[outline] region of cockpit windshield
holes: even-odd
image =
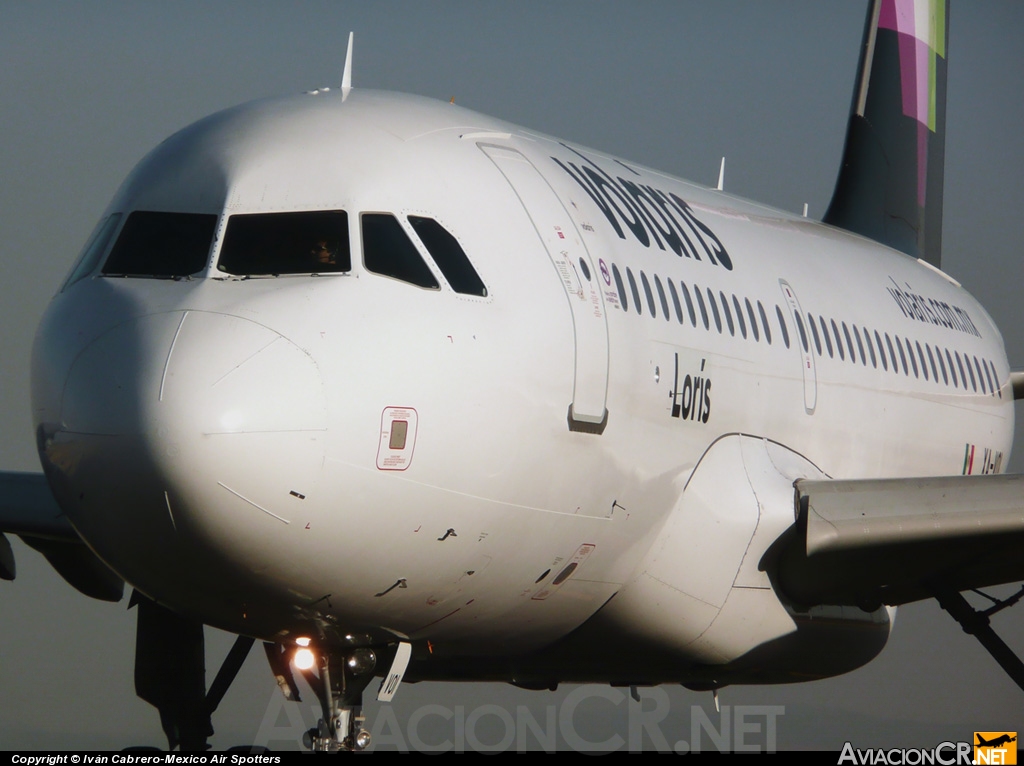
[[[205,270],[217,221],[217,215],[144,211],[134,211],[129,216],[101,272],[106,275],[165,277],[184,277]]]
[[[351,267],[347,214],[344,210],[277,213],[239,214],[230,216],[217,267],[219,271],[234,275],[244,276],[349,272]]]

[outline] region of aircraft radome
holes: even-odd
[[[464,96],[462,89],[454,86],[437,93],[438,85],[425,86],[421,89],[434,95],[446,98],[453,89],[459,104],[484,114],[496,114],[513,122],[519,123],[551,133],[562,136],[574,145],[595,145],[603,151],[644,165],[668,170],[674,174],[706,181],[712,186],[717,175],[718,157],[722,154],[728,155],[725,179],[725,188],[743,196],[763,200],[798,213],[802,201],[807,198],[811,203],[813,218],[815,206],[819,214],[826,203],[830,192],[829,177],[834,175],[837,167],[842,146],[842,131],[845,124],[847,107],[852,81],[853,67],[851,61],[855,56],[860,28],[860,9],[855,13],[851,13],[853,20],[847,19],[843,22],[853,30],[844,37],[850,49],[849,60],[842,61],[842,66],[837,68],[837,81],[824,86],[819,85],[810,87],[825,87],[837,90],[839,95],[835,97],[836,108],[835,123],[835,133],[830,145],[819,148],[816,153],[807,152],[823,158],[828,167],[820,173],[823,180],[798,182],[792,193],[792,199],[781,199],[782,195],[770,186],[779,186],[784,182],[792,182],[790,178],[782,178],[782,173],[788,174],[803,158],[798,156],[785,158],[786,162],[780,162],[779,153],[765,144],[764,128],[756,127],[768,120],[777,119],[781,111],[778,106],[787,93],[792,93],[789,83],[793,81],[795,74],[789,72],[785,73],[786,84],[778,88],[776,99],[770,99],[773,107],[762,113],[756,113],[750,110],[728,112],[728,108],[722,109],[720,104],[711,103],[701,110],[693,108],[680,110],[668,117],[658,111],[644,113],[644,109],[650,109],[651,96],[638,102],[628,101],[633,109],[623,109],[624,87],[614,87],[614,82],[606,82],[595,89],[603,108],[614,102],[613,110],[630,112],[628,123],[635,126],[640,125],[645,134],[665,133],[670,136],[674,154],[666,159],[659,159],[655,154],[644,154],[650,151],[647,147],[640,145],[633,147],[628,143],[614,144],[611,138],[603,139],[599,134],[588,132],[594,129],[585,124],[574,130],[569,124],[566,128],[554,122],[548,123],[545,118],[537,119],[537,115],[543,115],[548,112],[564,117],[566,102],[571,103],[565,96],[560,98],[558,93],[545,93],[544,80],[539,79],[537,89],[530,93],[528,109],[524,107],[521,113],[512,114],[503,110],[500,104],[503,100],[497,90],[510,79],[507,75],[504,81],[497,77],[488,81],[488,96],[496,98],[498,104],[491,108],[483,98],[471,100],[471,96]],[[995,161],[988,163],[984,162],[977,156],[972,154],[970,162],[956,157],[956,137],[955,128],[957,117],[957,109],[954,96],[957,91],[974,100],[972,105],[977,104],[983,93],[992,93],[992,100],[997,101],[997,107],[992,109],[1002,109],[998,118],[993,117],[986,125],[976,127],[977,130],[990,130],[994,127],[1012,125],[1016,122],[1012,119],[1006,119],[1006,110],[1011,109],[1019,99],[1012,93],[1005,93],[1002,97],[992,92],[992,82],[1010,84],[1015,78],[1007,76],[1006,59],[998,56],[997,44],[1000,38],[996,35],[994,40],[982,37],[981,33],[977,33],[977,38],[972,38],[965,33],[958,33],[958,25],[970,25],[972,20],[968,15],[969,9],[962,9],[957,6],[953,11],[952,24],[950,33],[952,57],[950,65],[950,89],[946,152],[947,163],[945,207],[946,231],[942,266],[972,291],[991,312],[997,324],[1007,339],[1011,365],[1020,357],[1015,356],[1012,333],[1016,331],[1016,322],[1019,318],[1011,312],[1000,316],[998,311],[1007,309],[1001,309],[997,302],[986,300],[981,281],[1002,274],[1000,282],[1016,284],[1012,279],[1007,279],[1007,275],[1013,273],[1010,268],[1020,268],[1018,263],[995,262],[996,257],[994,253],[1002,246],[992,233],[998,226],[1015,223],[1013,214],[1004,211],[1018,209],[1012,204],[1014,192],[1000,197],[992,193],[993,182],[1002,178],[1015,159],[1020,157],[1019,144],[1014,144],[1009,132],[994,135],[1001,135],[1008,143]],[[65,213],[69,205],[65,184],[72,183],[69,177],[69,168],[73,167],[85,157],[90,159],[94,153],[81,145],[82,135],[88,133],[88,125],[75,131],[74,143],[68,138],[62,144],[68,147],[60,165],[60,179],[55,178],[46,185],[45,212],[30,229],[24,240],[13,240],[20,245],[18,257],[25,253],[33,253],[36,257],[29,260],[34,263],[32,274],[32,284],[39,284],[38,290],[42,293],[39,305],[54,290],[67,269],[73,254],[85,238],[85,230],[79,231],[73,238],[68,231],[68,217]],[[195,112],[184,116],[179,113],[172,113],[164,124],[146,128],[154,133],[144,138],[132,138],[138,145],[133,145],[133,152],[130,157],[117,157],[108,164],[112,167],[102,167],[101,183],[107,183],[102,189],[96,189],[96,180],[84,181],[87,186],[91,183],[92,187],[76,195],[69,195],[75,199],[75,205],[85,207],[88,200],[88,209],[77,214],[81,221],[80,228],[85,229],[92,225],[92,221],[85,223],[86,218],[96,219],[106,200],[110,198],[117,181],[148,147],[154,145],[164,136],[181,126],[221,107],[226,104],[242,100],[250,95],[239,91],[237,82],[226,83],[218,98],[203,102],[195,108]],[[46,682],[46,672],[33,670],[32,674],[26,674],[32,679],[25,682],[29,685],[23,693],[30,696],[37,694],[51,700],[58,698],[66,699],[75,698],[76,702],[73,706],[79,713],[71,718],[76,720],[67,722],[67,710],[65,706],[55,707],[53,703],[42,705],[36,718],[36,725],[44,725],[52,721],[53,730],[65,732],[82,730],[75,721],[87,720],[90,708],[96,705],[98,699],[102,705],[102,698],[86,693],[80,697],[73,693],[69,694],[75,685],[75,679],[82,677],[75,675],[82,673],[82,666],[92,664],[88,661],[71,664],[74,670],[61,673],[54,680],[55,684],[52,688],[61,690],[45,694],[40,693],[40,686]],[[763,701],[769,698],[773,703],[786,704],[792,699],[799,699],[802,694],[815,697],[815,688],[825,687],[827,683],[839,684],[841,688],[846,684],[853,684],[846,689],[858,687],[857,678],[870,677],[863,675],[872,673],[872,667],[887,664],[887,653],[897,647],[892,645],[874,664],[848,678],[814,685],[805,690],[798,687],[780,687],[752,690],[745,686],[740,689],[726,689],[723,693],[724,698],[738,704],[751,700]],[[955,625],[948,621],[944,614],[938,614],[940,619],[935,625],[934,631],[951,633],[955,648],[950,653],[945,655],[945,666],[962,663],[978,670],[969,674],[970,680],[966,683],[981,686],[986,670],[991,663],[974,642],[964,641],[958,644],[958,630]],[[985,45],[984,56],[990,64],[993,57],[1000,66],[986,78],[980,78],[986,87],[978,86],[970,90],[956,80],[960,71],[955,67],[968,57],[967,49],[960,53],[957,47],[957,34],[964,34],[965,38]],[[708,141],[698,141],[695,136],[691,140],[689,136],[696,132],[700,126],[711,125],[730,125],[749,121],[754,127],[747,135],[746,143],[737,147],[735,153],[730,152],[728,146],[708,148]],[[74,656],[94,656],[94,654],[82,651],[81,642],[72,637],[80,633],[88,634],[88,628],[77,630],[67,624],[68,610],[86,609],[86,603],[82,598],[67,600],[68,605],[58,611],[55,631],[68,635],[63,653]],[[987,677],[986,689],[978,689],[979,699],[986,700],[977,705],[972,702],[972,707],[978,710],[978,705],[992,705],[992,693],[996,701],[991,710],[998,710],[1001,704],[1007,710],[1011,709],[1016,697],[1006,691],[1006,684],[1001,678],[1001,674],[996,670]],[[368,37],[359,31],[359,39],[356,45],[355,76],[356,93],[360,88],[375,86],[374,76],[375,60],[371,44],[365,44],[365,48],[359,48],[359,42]],[[121,621],[121,637],[110,640],[120,641],[125,648],[126,657],[120,662],[130,670],[130,652],[133,641],[133,612],[129,613],[128,618],[122,614],[120,608],[102,605],[92,612],[101,615],[99,619]],[[959,688],[963,684],[955,684],[949,681],[948,686],[940,681],[937,685],[939,690],[934,693],[940,699],[947,699],[950,707],[936,710],[929,717],[956,720],[963,715],[961,705],[968,707]],[[18,638],[23,640],[28,639],[42,646],[45,642],[41,637],[33,632],[32,627],[38,621],[47,619],[44,613],[47,609],[53,609],[53,600],[64,597],[55,595],[52,597],[38,598],[39,604],[34,607],[33,613],[43,615],[28,620],[18,621]],[[18,547],[16,552],[18,556],[18,562],[21,566],[16,587],[6,588],[4,599],[16,599],[18,591],[30,587],[35,576],[25,563],[32,560],[24,547]],[[815,102],[812,108],[801,102],[793,107],[794,111],[800,110],[802,118],[786,125],[786,129],[795,132],[798,128],[793,125],[799,125],[800,129],[807,129],[808,121],[812,116],[815,125],[820,124],[824,109],[817,104],[821,100],[808,95],[806,100]],[[297,84],[291,84],[286,87],[270,87],[264,82],[254,84],[251,95],[264,94],[286,90],[300,90],[322,83],[323,75],[318,72],[313,75],[303,74],[303,80]],[[28,152],[18,158],[17,162],[27,165],[23,177],[30,180],[20,188],[34,188],[29,181],[35,178],[37,183],[40,176],[36,163],[46,167],[47,160],[41,150],[36,152]],[[957,228],[953,228],[953,221],[959,221],[965,228],[974,221],[965,221],[960,217],[970,211],[976,219],[980,216],[988,224],[984,230],[971,237],[964,237],[957,246]],[[692,73],[689,81],[698,83],[703,80],[714,82],[715,75],[701,70],[701,62],[698,58],[680,63],[676,62],[676,68]],[[949,187],[954,181],[954,168],[963,174],[974,173],[978,180],[970,184],[970,194],[963,194],[957,199]],[[769,173],[767,180],[762,176],[761,180],[762,186],[755,185],[754,175],[764,166],[756,164],[754,158],[759,154],[771,155],[779,166],[779,172]],[[655,73],[641,69],[633,73],[631,82],[636,89],[649,87],[648,83],[654,82]],[[144,111],[144,104],[136,104],[135,108],[113,123],[120,126],[131,125],[141,119],[139,115]],[[432,687],[428,685],[417,687],[403,685],[398,699],[407,694],[427,692],[421,699],[426,700],[437,700],[429,691]],[[914,705],[906,698],[900,703],[887,703],[893,707],[894,718],[898,718],[905,711],[911,719],[918,718],[918,715],[905,710]],[[264,686],[258,687],[266,690],[262,697],[257,715],[261,715],[271,690],[266,682],[265,668],[259,668],[257,672],[261,674]],[[230,715],[231,696],[225,700],[224,706],[214,721],[215,727],[220,725],[221,717],[225,714]],[[445,704],[458,705],[459,692],[451,692],[445,688]],[[900,682],[891,680],[886,699],[891,700],[900,690]],[[678,706],[685,713],[685,707],[691,701],[698,698],[691,695],[680,695]],[[152,711],[135,703],[125,703],[139,710],[152,721],[155,717]],[[678,82],[674,87],[671,83],[662,88],[650,90],[658,95],[673,92],[672,87],[678,88]],[[39,269],[36,259],[41,250],[45,251],[47,268]],[[154,86],[154,90],[160,92],[160,97],[155,100],[167,102],[168,88]],[[747,68],[760,70],[768,69],[767,55],[758,61],[757,66]],[[816,198],[806,193],[806,187],[816,182],[819,188]],[[26,315],[34,311],[38,313],[39,306],[19,306],[20,312]],[[827,51],[827,57],[833,58],[837,57],[838,40]],[[756,40],[744,40],[745,45],[739,48],[749,54]],[[893,641],[898,643],[901,629],[908,627],[898,621]],[[679,51],[683,46],[678,46],[673,50],[666,50],[666,56],[671,52],[674,56],[685,55]],[[346,19],[340,19],[339,24],[347,30],[347,25],[359,29],[358,23],[349,25]],[[19,430],[27,434],[26,439],[31,443],[31,433],[23,423]],[[744,176],[752,179],[750,190],[742,187]],[[748,162],[742,161],[743,150],[748,150],[753,158]],[[956,268],[956,257],[964,258],[966,265],[960,269]],[[817,130],[808,130],[808,138],[799,142],[805,144],[813,138]],[[123,667],[110,672],[120,674],[124,678],[130,678]],[[518,51],[514,60],[520,62],[527,57],[526,53]],[[15,654],[9,650],[5,650],[5,656],[31,656],[31,653]],[[944,667],[942,672],[951,674],[946,678],[950,678],[958,669]],[[121,716],[121,708],[111,708],[110,716]],[[906,672],[905,670],[891,667],[887,675]],[[767,47],[773,50],[788,49],[776,43]],[[30,469],[30,465],[16,465],[12,464],[4,467]],[[691,28],[699,17],[699,12],[690,10],[697,15],[690,19]],[[1002,21],[1002,38],[1006,38],[1007,23]],[[606,55],[593,62],[594,69],[598,68]],[[60,587],[70,592],[65,585],[59,584],[52,587],[55,594]],[[47,130],[55,132],[54,121],[48,121]],[[679,18],[680,29],[685,29],[686,18]],[[458,48],[454,42],[445,48],[450,52]],[[18,198],[19,205],[26,205],[26,195]],[[119,740],[122,745],[134,741],[135,737],[130,737],[126,740]],[[12,441],[10,434],[13,429],[5,429],[6,439]],[[334,50],[332,61],[340,58],[341,54]],[[971,146],[967,140],[968,151],[978,151],[976,146]],[[418,89],[413,87],[397,85],[397,89]],[[533,692],[529,698],[544,696],[539,692]],[[210,659],[211,664],[219,662],[219,655]],[[6,230],[18,231],[17,226],[7,226]],[[27,341],[23,341],[23,358],[26,353]],[[495,693],[498,697],[506,692],[500,688]],[[949,693],[948,687],[957,687],[956,693]],[[13,318],[5,324],[12,326],[17,321]],[[704,103],[699,101],[688,100],[687,104]],[[6,667],[2,673],[11,673],[12,669]],[[719,40],[717,50],[726,44]],[[875,699],[871,705],[877,708],[879,704]],[[823,38],[825,34],[818,29],[818,36]],[[985,142],[994,143],[996,138],[990,138]],[[562,18],[560,22],[568,23],[570,19]],[[24,324],[34,325],[34,321],[25,321]],[[822,165],[820,160],[809,165]],[[309,77],[316,78],[313,83],[308,82]],[[905,610],[912,616],[913,608]],[[100,727],[98,723],[86,730]],[[130,679],[126,685],[130,694]],[[726,115],[722,119],[718,121],[718,115]],[[984,721],[976,721],[978,728]],[[719,87],[725,87],[726,83],[719,83]],[[650,323],[650,318],[645,316],[644,320]],[[758,151],[751,150],[751,146],[755,146]],[[986,243],[989,247],[981,247],[982,243]],[[11,358],[12,354],[7,352],[6,357]],[[111,133],[123,128],[114,128]],[[52,148],[47,148],[47,152],[52,153]],[[1002,691],[991,692],[992,688]],[[25,231],[25,223],[20,230]],[[51,257],[49,253],[59,253]],[[10,687],[5,681],[5,689]],[[420,69],[429,69],[421,65]],[[49,109],[53,109],[51,100]],[[61,132],[61,138],[67,134]],[[809,169],[807,178],[811,178]],[[38,210],[32,213],[38,216]],[[34,664],[26,663],[30,668]],[[965,725],[965,730],[972,727]],[[39,131],[45,135],[47,131]],[[715,407],[719,406],[716,399]],[[962,43],[962,48],[968,47]],[[580,77],[578,71],[575,76]],[[246,724],[252,726],[251,721]],[[336,44],[335,48],[342,47]],[[971,91],[970,97],[966,94]],[[610,121],[611,117],[604,119]],[[991,198],[985,196],[992,194]],[[727,129],[722,127],[717,130]]]

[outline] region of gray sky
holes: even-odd
[[[865,11],[861,2],[540,2],[68,3],[0,1],[0,469],[37,470],[28,402],[28,363],[33,333],[42,311],[123,177],[147,151],[172,132],[214,111],[258,97],[338,85],[348,30],[355,30],[354,86],[398,90],[447,100],[709,185],[716,181],[720,156],[727,156],[726,190],[794,212],[808,201],[812,218],[824,213],[838,169]],[[1003,332],[1012,366],[1024,366],[1020,300],[1024,195],[1024,2],[955,3],[951,13],[943,267],[984,303]],[[54,574],[39,555],[15,541],[19,578],[0,586],[0,747],[165,745],[155,710],[133,696],[134,613],[80,596]],[[943,739],[968,739],[974,730],[1018,729],[1024,695],[958,626],[931,602],[901,609],[890,645],[872,665],[841,678],[797,686],[726,688],[720,698],[727,705],[785,705],[777,734],[780,748],[904,745],[933,746]],[[288,724],[261,652],[254,652],[214,719],[218,748],[253,740],[268,711],[280,728]],[[529,705],[541,721],[546,704],[561,704],[570,688],[551,694],[496,685],[420,685],[401,688],[395,711],[400,722],[429,702],[468,713],[494,701],[515,715],[517,705]],[[626,706],[591,697],[574,718],[582,737],[600,742],[610,729],[626,736]],[[670,743],[689,736],[691,704],[712,710],[710,696],[665,686],[671,711],[660,727]],[[1024,652],[1024,612],[996,617],[994,624],[1011,645]],[[208,661],[214,673],[231,638],[208,638]],[[1023,466],[1019,441],[1009,470]]]

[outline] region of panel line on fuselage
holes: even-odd
[[[388,482],[403,482],[452,495],[499,505],[504,508],[581,518],[590,521],[608,522],[613,520],[614,503],[606,516],[598,516],[587,514],[580,514],[577,509],[573,511],[562,511],[554,509],[519,504],[466,492],[412,478],[405,474],[393,472],[388,474]],[[363,472],[379,475],[377,471],[362,465],[334,458],[328,458],[327,463],[340,465]]]
[[[270,516],[285,524],[290,524],[290,521],[276,514],[233,489],[229,487],[222,482],[218,481],[217,484],[228,492],[261,511]]]

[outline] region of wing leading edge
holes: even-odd
[[[897,605],[934,597],[940,592],[959,591],[1024,580],[1024,475],[992,475],[866,480],[801,480],[796,483],[797,523],[776,545],[778,585],[789,597],[802,604],[838,604],[862,606]]]
[[[4,533],[15,533],[28,545],[40,552],[61,576],[70,584],[84,594],[101,600],[118,601],[123,597],[124,581],[108,568],[82,541],[55,501],[43,473],[0,472],[0,576],[13,581],[16,573],[13,551]]]

